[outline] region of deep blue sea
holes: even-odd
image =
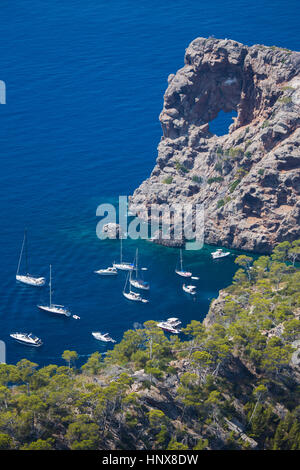
[[[0,338],[7,343],[7,362],[14,363],[24,357],[43,365],[52,362],[61,362],[60,357],[65,349],[77,350],[83,362],[94,350],[105,351],[108,347],[91,336],[92,331],[107,331],[119,342],[124,331],[145,320],[179,316],[185,325],[192,319],[204,319],[211,299],[218,295],[218,290],[229,284],[236,269],[233,256],[216,262],[211,261],[209,246],[198,252],[184,252],[185,265],[200,277],[197,297],[194,301],[181,291],[182,282],[174,273],[179,250],[160,247],[144,241],[124,241],[124,253],[129,260],[133,259],[135,247],[139,247],[141,264],[149,268],[146,274],[151,283],[150,300],[148,305],[132,304],[122,296],[124,273],[115,278],[101,278],[92,272],[118,259],[119,245],[117,241],[100,241],[96,236],[96,209],[99,203],[113,201],[120,195],[129,195],[150,173],[154,165],[161,133],[158,117],[161,109],[168,76],[182,66],[185,49],[196,36],[228,37],[247,44],[261,43],[299,50],[299,4],[298,0],[253,2],[242,0],[205,2],[182,0],[163,1],[95,0],[52,1],[30,0],[2,0],[0,23],[0,77],[7,85],[7,105],[0,105],[0,155],[1,159],[0,194]],[[47,300],[47,287],[40,289],[15,284],[15,274],[25,225],[29,232],[30,271],[35,274],[48,276],[48,265],[53,264],[54,301],[65,305],[82,318],[77,320],[48,315],[39,311],[35,304]],[[11,341],[8,334],[16,330],[31,331],[43,339],[44,345],[38,349],[27,348]]]

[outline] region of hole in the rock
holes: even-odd
[[[237,112],[233,110],[229,112],[225,112],[221,110],[216,118],[210,122],[209,121],[209,126],[210,132],[218,136],[222,136],[228,134],[229,130],[229,126],[233,123],[233,118],[237,116]]]

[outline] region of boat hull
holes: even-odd
[[[64,316],[69,317],[71,316],[71,313],[66,310],[63,310],[58,308],[47,306],[38,305],[38,308],[43,311],[47,311],[46,312],[55,314]]]
[[[212,255],[213,260],[214,259],[218,259],[226,257],[231,253],[227,252],[229,253],[225,253],[216,255]]]
[[[13,336],[14,335],[10,335],[10,336],[12,339],[20,344],[27,346],[34,347],[39,347],[43,345],[43,343],[40,339],[37,343],[27,341]]]
[[[192,275],[192,273],[190,272],[180,271],[176,270],[175,273],[182,277],[187,278],[191,277]]]
[[[16,280],[24,284],[36,287],[40,287],[44,286],[46,281],[45,278],[41,277],[42,278],[36,278],[32,276],[24,275],[16,275]]]
[[[113,266],[115,268],[118,270],[129,271],[133,271],[134,267],[134,266],[129,264],[123,263],[125,264],[120,264],[114,263]]]
[[[148,300],[143,298],[144,297],[139,296],[135,296],[129,293],[125,292],[123,292],[124,297],[128,299],[129,300],[138,302],[147,303],[148,303]]]
[[[116,269],[116,271],[109,271],[109,272],[98,270],[100,271],[95,271],[95,273],[99,275],[106,276],[116,275],[118,274]]]
[[[149,290],[150,288],[149,284],[141,282],[142,281],[135,280],[131,280],[130,283],[133,287],[144,290]]]

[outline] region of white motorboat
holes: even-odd
[[[105,342],[109,342],[116,343],[116,341],[110,337],[111,336],[107,333],[103,334],[100,332],[92,332],[93,337],[98,340]]]
[[[175,327],[181,324],[181,322],[178,318],[174,317],[171,317],[166,320],[166,321],[174,327]]]
[[[177,328],[181,323],[181,322],[178,318],[172,317],[164,321],[161,321],[157,323],[157,326],[165,331],[166,331],[173,334],[178,334],[182,331],[178,328]]]
[[[166,321],[162,321],[157,323],[157,326],[163,330],[169,333],[175,334],[179,334],[181,330],[176,328],[171,325]]]
[[[80,316],[76,315],[73,315],[72,317],[77,320],[80,319]]]
[[[116,275],[118,272],[117,268],[113,266],[103,269],[101,269],[93,272],[97,273],[95,274],[104,275]]]
[[[175,273],[182,277],[183,277],[187,278],[192,276],[192,273],[188,271],[184,271],[183,266],[182,249],[180,249],[180,269],[175,268]]]
[[[211,253],[211,255],[213,259],[217,259],[225,257],[231,254],[229,253],[231,252],[223,252],[223,250],[221,249],[217,249],[216,251]]]
[[[52,301],[52,267],[50,264],[50,271],[49,292],[49,305],[38,305],[38,308],[43,311],[60,315],[65,315],[63,316],[69,317],[71,316],[71,312],[65,307],[63,305],[53,304]]]
[[[123,257],[122,238],[120,238],[120,262],[118,263],[113,262],[113,268],[115,268],[118,270],[132,271],[134,269],[134,265],[133,263],[125,262],[123,261]]]
[[[129,300],[145,303],[148,303],[149,301],[141,296],[141,294],[133,291],[131,288],[131,279],[132,271],[130,271],[127,276],[123,291],[123,296]],[[126,289],[128,281],[128,280],[128,276],[129,278],[129,290],[128,293]]]
[[[41,287],[45,285],[45,281],[46,281],[44,277],[35,277],[28,273],[28,254],[27,231],[25,228],[24,235],[17,269],[16,278],[17,281],[25,284],[37,287]],[[26,274],[19,274],[24,250],[25,247],[25,270]]]
[[[185,292],[189,294],[194,295],[196,294],[196,286],[192,285],[186,285],[184,283],[182,287]]]
[[[10,334],[10,338],[11,337],[20,343],[30,346],[38,347],[42,345],[43,344],[40,338],[37,337],[31,333],[17,333],[19,332]]]
[[[135,265],[134,269],[135,273],[135,278],[131,278],[133,277],[131,275],[130,283],[133,287],[144,290],[148,290],[151,288],[150,287],[149,283],[145,281],[140,277],[139,276],[138,257],[138,248],[136,251],[135,263],[133,264]],[[142,268],[143,272],[145,269]]]

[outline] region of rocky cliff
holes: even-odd
[[[269,253],[276,243],[285,240],[291,241],[300,237],[299,221],[300,209],[299,191],[300,185],[299,163],[300,79],[300,53],[273,46],[256,45],[249,47],[232,40],[196,38],[186,50],[184,67],[169,77],[160,119],[164,134],[158,147],[158,157],[151,175],[132,195],[131,204],[138,205],[142,204],[203,203],[205,207],[205,243]],[[237,111],[237,116],[226,135],[216,136],[210,132],[209,124],[221,112]]]

